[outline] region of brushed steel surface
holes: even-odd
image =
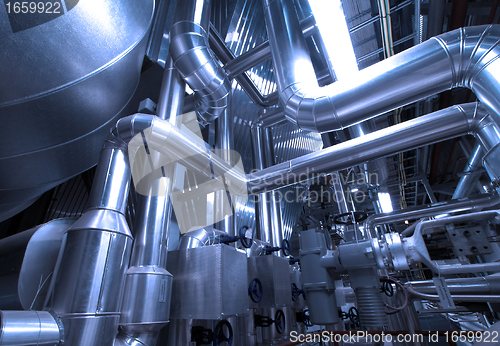
[[[169,322],[170,307],[170,301],[172,289],[172,275],[164,269],[156,267],[131,267],[127,272],[127,276],[120,320],[120,325],[126,333],[140,333],[158,331]]]
[[[247,278],[247,264],[246,254],[226,245],[215,245],[185,250],[170,251],[167,267],[174,277],[172,294],[171,319],[187,319],[191,318],[216,320],[225,318],[232,315],[246,314],[248,309]]]
[[[0,130],[0,208],[0,220],[6,219],[24,208],[42,193],[96,164],[102,141],[116,120],[129,110],[125,107],[134,92],[137,85],[154,4],[152,0],[142,2],[93,0],[89,1],[78,1],[76,5],[64,14],[50,21],[41,20],[48,14],[35,14],[37,22],[45,22],[25,30],[13,31],[4,6],[0,7],[0,47],[0,64],[3,83],[0,87],[0,114],[3,124]]]
[[[485,106],[497,123],[500,122],[500,98],[498,94],[498,75],[494,72],[498,65],[500,26],[483,26],[462,28],[440,35],[354,74],[350,80],[338,81],[320,89],[314,77],[314,72],[293,2],[280,0],[264,2],[265,17],[273,59],[281,104],[286,116],[297,124],[303,129],[324,132],[339,130],[442,91],[457,87],[466,87],[472,90]]]
[[[252,257],[248,258],[248,284],[256,277],[261,281],[263,289],[262,299],[259,303],[255,303],[246,295],[251,308],[267,308],[274,307],[279,308],[285,306],[293,306],[291,291],[291,284],[289,264],[287,259],[271,255],[264,256]]]
[[[56,346],[60,344],[63,334],[59,327],[58,323],[52,315],[46,311],[0,311],[0,345],[7,346],[15,346],[24,345],[28,346],[35,345]]]

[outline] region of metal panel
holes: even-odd
[[[287,259],[271,255],[248,258],[248,283],[255,278],[257,278],[261,281],[263,289],[262,299],[259,303],[255,303],[248,299],[251,308],[293,306],[293,303],[291,293],[291,282],[289,264]]]
[[[202,319],[221,319],[229,316],[248,313],[247,278],[247,261],[245,253],[226,245],[215,245],[183,250],[169,251],[167,268],[174,276],[172,293],[171,314],[171,319],[187,319],[191,318]]]

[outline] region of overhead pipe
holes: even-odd
[[[273,190],[307,180],[311,178],[348,168],[376,158],[391,155],[433,143],[437,141],[462,135],[480,133],[485,139],[493,129],[491,125],[493,121],[488,117],[485,111],[473,103],[445,109],[380,130],[304,156],[251,173],[247,175],[239,167],[232,167],[205,147],[192,140],[190,135],[165,122],[147,115],[139,114],[121,120],[117,125],[120,129],[120,122],[138,122],[143,126],[149,123],[148,135],[153,140],[147,145],[163,154],[169,160],[177,161],[209,178],[224,176],[226,180],[230,181],[229,188],[232,192],[240,194],[256,194]]]
[[[390,155],[427,145],[443,139],[451,138],[470,133],[474,133],[478,130],[481,119],[486,116],[486,112],[473,103],[460,106],[455,106],[413,119],[339,144],[274,166],[248,175],[248,188],[250,193],[259,193],[263,191],[271,190],[290,185],[315,177],[351,167],[373,159]],[[487,117],[482,121],[486,121]]]
[[[497,58],[500,51],[500,25],[469,27],[455,30],[436,37],[367,68],[354,75],[350,80],[338,81],[320,89],[314,77],[314,72],[296,14],[293,2],[280,0],[264,0],[265,19],[270,42],[281,105],[287,118],[292,119],[301,129],[322,132],[340,130],[436,93],[456,87],[466,87],[472,90],[485,106],[497,123],[500,123],[500,90],[498,86],[497,67],[500,62]]]
[[[257,87],[247,74],[241,74],[234,77],[249,97],[254,103],[263,107],[269,107],[278,104],[278,93],[274,92],[265,96],[261,94]],[[210,25],[210,43],[214,52],[224,65],[235,59],[234,54],[227,48],[223,40],[215,29]],[[227,74],[232,74],[229,70]]]
[[[178,2],[174,18],[174,23],[171,28],[169,50],[176,67],[186,82],[196,94],[195,107],[198,114],[204,122],[209,123],[216,119],[224,110],[227,106],[231,86],[225,72],[211,53],[208,44],[208,36],[210,12],[210,1],[187,0]]]

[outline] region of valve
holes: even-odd
[[[381,284],[381,290],[380,288],[381,293],[385,293],[386,296],[390,297],[394,296],[394,288],[391,283],[392,282],[386,281],[382,281]]]
[[[306,301],[307,299],[305,290],[301,289],[299,289],[297,285],[294,283],[291,284],[292,296],[292,300],[295,301],[298,299],[301,294]]]
[[[295,263],[300,263],[300,258],[296,258],[290,257],[289,260],[290,265],[293,265]]]
[[[347,313],[343,311],[340,311],[339,314],[339,318],[340,316],[343,320],[348,319],[354,324],[359,324],[359,315],[358,311],[355,307],[351,307]]]
[[[283,239],[280,247],[276,247],[266,246],[264,249],[266,255],[268,255],[273,252],[281,250],[284,256],[286,257],[290,255],[290,244],[287,239]]]
[[[351,212],[340,214],[335,216],[333,220],[334,224],[352,225],[353,224],[359,223],[367,219],[368,216],[365,212],[361,212],[357,211],[355,212]],[[344,217],[347,217],[347,219],[343,220]]]
[[[213,346],[220,346],[223,342],[227,342],[227,346],[231,346],[233,341],[233,330],[231,324],[226,320],[223,320],[219,321],[214,329],[213,338]],[[226,334],[226,330],[227,332],[227,337]]]
[[[250,298],[254,303],[258,303],[261,301],[263,294],[263,287],[261,281],[257,278],[255,278],[251,280],[251,281],[248,288],[248,294]]]
[[[285,328],[286,324],[284,312],[280,309],[278,309],[275,314],[274,319],[272,319],[268,316],[256,315],[254,315],[254,322],[255,326],[260,327],[269,327],[273,324],[274,324],[277,332],[281,334],[285,333]]]
[[[226,244],[234,242],[240,240],[242,246],[246,248],[250,248],[251,247],[253,242],[253,238],[251,238],[247,237],[247,232],[249,229],[251,233],[251,229],[247,226],[244,226],[240,228],[240,230],[238,236],[227,236],[223,238],[220,239],[220,243],[222,243]]]

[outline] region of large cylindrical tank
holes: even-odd
[[[137,86],[154,9],[154,0],[62,0],[18,2],[4,0],[0,10],[0,222],[25,208],[44,192],[66,180],[88,169],[97,163],[104,138],[119,117],[134,111],[126,107]]]

